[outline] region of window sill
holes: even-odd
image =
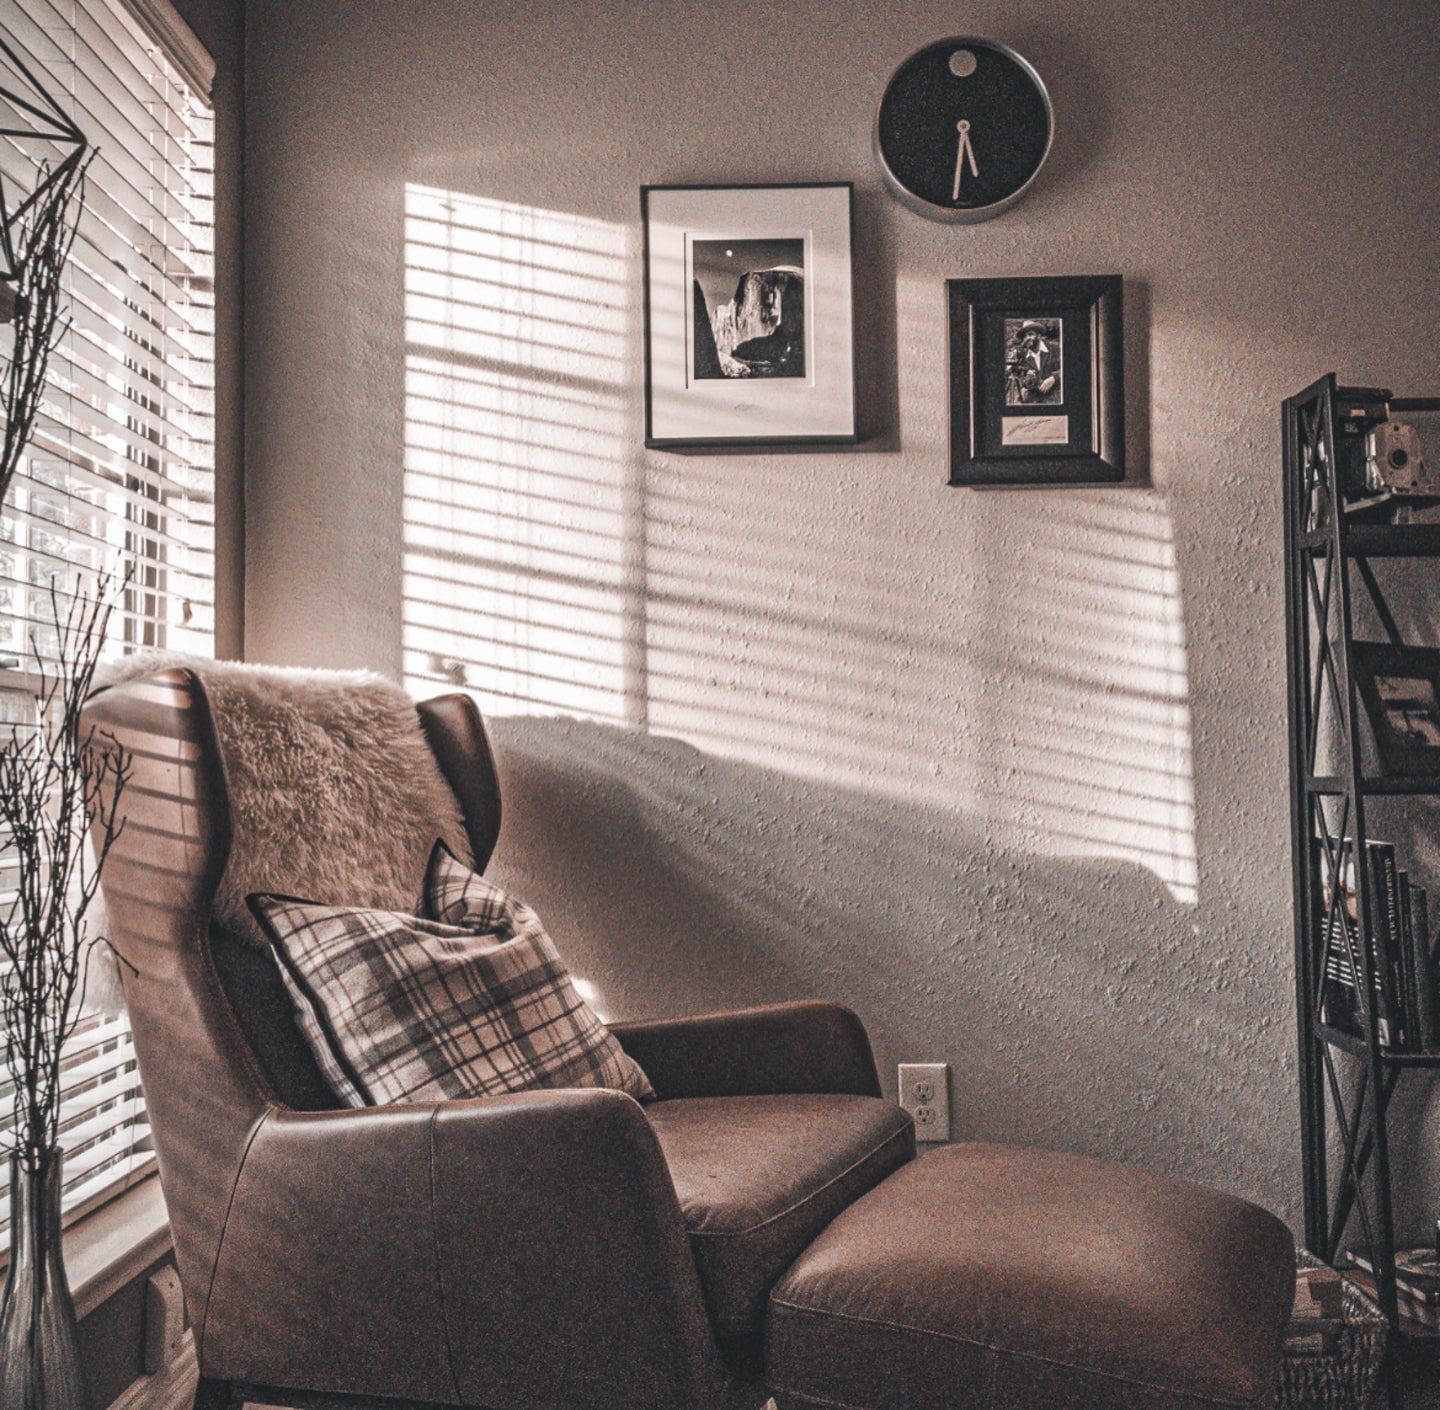
[[[168,1251],[171,1245],[168,1218],[159,1177],[153,1175],[76,1222],[63,1234],[63,1251],[67,1273],[78,1316],[83,1319]]]

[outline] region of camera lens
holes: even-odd
[[[1408,465],[1409,457],[1407,452],[1403,448],[1396,447],[1391,449],[1387,457],[1390,467],[1395,470],[1402,470]]]

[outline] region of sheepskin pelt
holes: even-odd
[[[248,893],[278,893],[332,904],[411,912],[417,905],[428,860],[437,837],[467,859],[470,855],[460,807],[427,745],[411,698],[399,686],[374,673],[304,670],[215,661],[147,650],[107,665],[97,676],[97,685],[107,685],[176,666],[191,668],[201,680],[212,708],[229,789],[232,815],[232,850],[215,902],[215,919],[234,934],[262,947],[267,943],[244,902]]]

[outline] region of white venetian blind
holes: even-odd
[[[133,584],[111,621],[110,655],[154,646],[208,655],[213,648],[213,234],[211,113],[120,0],[0,0],[0,33],[72,117],[98,152],[90,168],[83,215],[67,276],[72,325],[51,361],[46,397],[31,445],[0,512],[0,720],[26,722],[34,718],[31,642],[47,657],[55,641],[47,604],[52,581],[63,595],[98,569],[129,566]],[[112,1003],[91,1003],[67,1052],[62,1118],[68,1212],[92,1207],[150,1171],[153,1159],[128,1026]],[[33,190],[38,163],[62,155],[41,140],[0,138],[0,173],[9,192]],[[0,85],[25,93],[25,82],[0,52]],[[0,905],[13,893],[13,870],[0,852]],[[24,126],[24,115],[0,99],[0,126]],[[0,1078],[0,1145],[10,1096]],[[0,1233],[8,1223],[8,1189],[0,1184]]]

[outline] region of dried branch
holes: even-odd
[[[86,959],[99,937],[90,938],[86,913],[96,896],[105,862],[124,825],[118,806],[132,767],[128,754],[113,736],[82,727],[80,711],[91,690],[113,607],[129,580],[100,575],[93,594],[79,589],[62,614],[60,594],[52,579],[49,599],[59,641],[53,661],[45,660],[32,633],[33,663],[40,682],[35,722],[0,726],[0,823],[5,857],[15,869],[14,900],[0,920],[0,1046],[13,1088],[13,1148],[26,1168],[34,1169],[58,1142],[62,1051],[81,1017]]]
[[[0,450],[0,503],[5,497],[33,432],[35,419],[43,398],[50,356],[70,327],[68,312],[64,312],[64,272],[75,238],[84,201],[84,183],[92,153],[81,157],[77,154],[56,168],[54,180],[24,213],[16,246],[17,281],[13,336],[4,382],[4,430]]]

